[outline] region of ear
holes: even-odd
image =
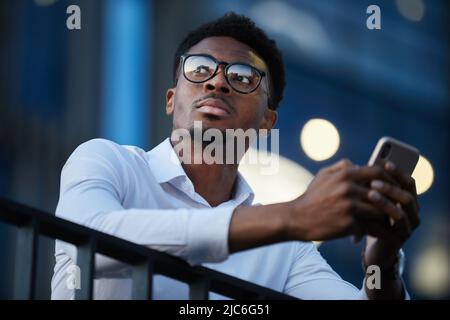
[[[267,108],[264,112],[264,116],[262,120],[262,122],[260,126],[260,129],[266,129],[269,131],[274,127],[278,117],[278,113],[276,111],[269,108]]]
[[[166,95],[166,114],[168,115],[172,115],[174,110],[174,101],[176,90],[176,88],[171,88],[167,90]]]

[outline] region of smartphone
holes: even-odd
[[[406,174],[411,176],[416,166],[419,159],[420,154],[418,149],[412,146],[400,141],[390,137],[382,137],[378,142],[372,154],[368,163],[369,166],[379,164],[381,165],[386,162],[389,161],[393,162],[397,168]]]

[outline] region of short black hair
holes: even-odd
[[[204,24],[189,33],[179,45],[174,56],[173,74],[175,82],[181,57],[192,47],[204,39],[210,37],[223,36],[230,37],[249,46],[264,60],[268,67],[270,78],[270,92],[269,107],[274,110],[278,109],[279,104],[283,97],[283,93],[285,85],[285,72],[281,52],[277,47],[275,41],[269,38],[263,30],[258,27],[251,19],[246,16],[237,14],[233,12],[229,12],[217,19]]]

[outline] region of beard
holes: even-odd
[[[221,155],[217,154],[213,151],[212,156],[217,156],[225,162],[225,158],[229,155],[234,163],[238,163],[244,155],[253,141],[249,138],[244,138],[244,145],[242,145],[242,140],[233,134],[229,134],[226,129],[220,129],[213,127],[205,127],[191,126],[188,131],[189,131],[191,141],[195,144],[200,145],[202,150],[210,146],[210,150],[216,150],[215,148],[222,150]],[[207,133],[208,130],[214,130],[215,134]],[[207,134],[206,140],[205,138],[205,134]]]
[[[201,128],[192,126],[189,129],[189,133],[192,141],[194,142],[201,143],[203,147],[205,147],[213,143],[219,143],[218,138],[214,135],[211,136],[209,140],[204,140],[205,133],[209,130],[213,129],[219,131],[222,138],[222,143],[226,142],[227,141],[227,137],[225,129],[219,129],[212,127],[204,127],[202,126]]]

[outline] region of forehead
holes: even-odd
[[[245,62],[259,69],[266,71],[268,69],[265,62],[257,55],[255,51],[245,44],[230,37],[208,37],[191,47],[188,53],[191,54],[208,54],[213,56],[219,60],[229,62]]]

